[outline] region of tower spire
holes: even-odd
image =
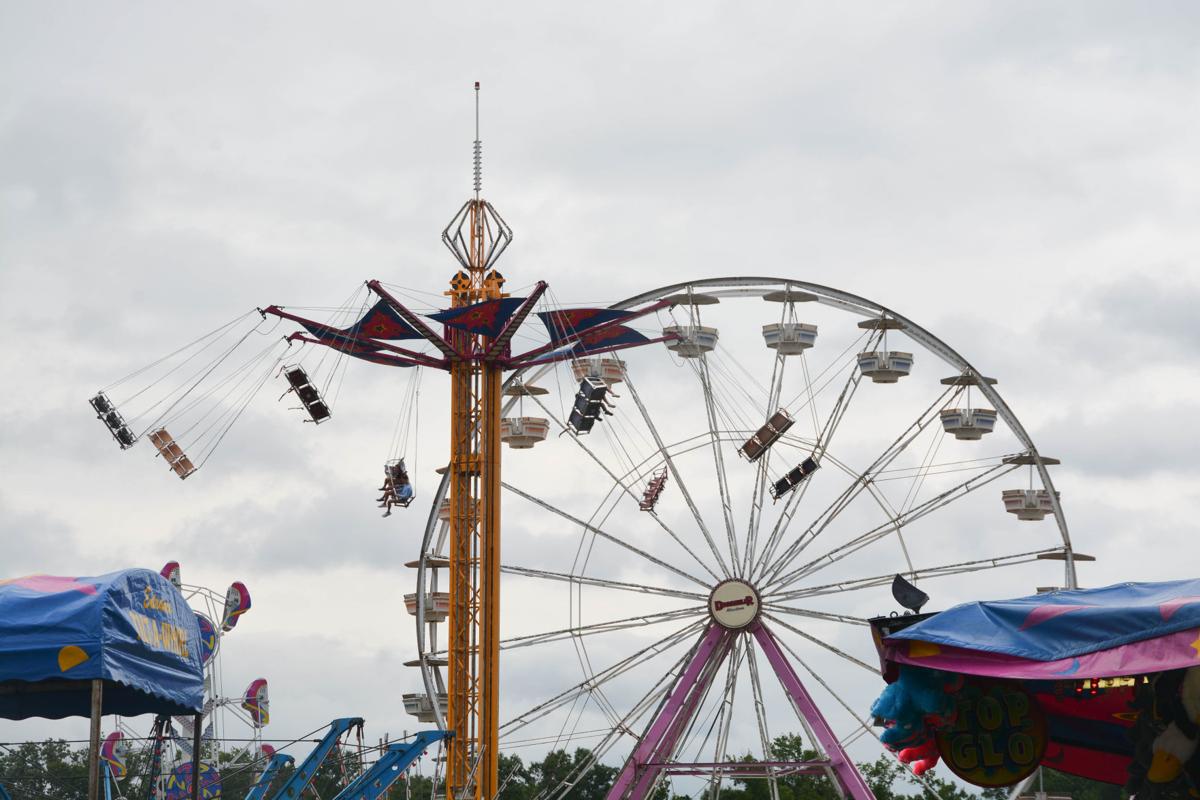
[[[474,189],[476,202],[480,199],[481,185],[481,149],[479,111],[479,100],[480,82],[476,80],[474,84],[475,96],[475,129],[474,152]]]
[[[512,239],[512,231],[488,201],[481,199],[482,177],[482,143],[480,138],[479,81],[474,83],[475,93],[475,139],[473,145],[473,160],[474,196],[463,204],[442,233],[443,242],[454,255],[461,267],[480,281],[490,271],[494,272],[493,266]],[[472,302],[482,300],[483,295],[472,295]],[[464,290],[472,287],[464,284]],[[496,277],[503,279],[497,272]]]

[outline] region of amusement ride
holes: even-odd
[[[446,733],[445,796],[494,800],[505,786],[498,757],[522,747],[583,747],[586,753],[545,797],[563,797],[599,763],[617,769],[609,800],[644,800],[667,780],[698,781],[713,799],[730,779],[764,778],[778,800],[778,779],[799,774],[826,776],[843,797],[872,798],[846,747],[874,731],[847,696],[873,693],[879,677],[868,619],[895,611],[889,586],[913,613],[934,595],[938,605],[1029,588],[1057,561],[1062,588],[1075,588],[1076,554],[1050,470],[1058,461],[1041,453],[997,388],[998,383],[921,325],[886,306],[844,291],[791,278],[737,276],[677,282],[600,307],[563,306],[542,280],[513,297],[496,265],[512,240],[512,230],[482,192],[477,83],[474,191],[441,235],[458,266],[444,294],[448,308],[422,308],[406,288],[371,280],[323,320],[305,308],[273,305],[250,312],[93,396],[91,406],[123,450],[146,438],[173,473],[186,479],[203,465],[254,397],[271,379],[314,427],[329,422],[349,357],[405,370],[408,389],[379,487],[384,516],[428,513],[414,547],[415,588],[404,599],[416,626],[418,690],[403,695],[406,710]],[[422,374],[433,369],[449,375],[449,458],[436,477],[418,471],[413,425]],[[796,726],[804,733],[805,757],[779,757],[771,742]],[[281,323],[300,328],[282,338],[273,335]]]
[[[200,659],[203,666],[205,695],[198,733],[195,719],[188,716],[157,716],[150,731],[139,730],[130,720],[117,717],[116,729],[106,737],[103,752],[108,796],[123,796],[118,783],[127,774],[126,761],[133,742],[143,743],[147,751],[152,800],[183,800],[190,796],[193,745],[199,732],[202,797],[221,789],[221,768],[250,771],[257,779],[269,768],[276,750],[263,740],[263,728],[270,723],[268,683],[265,678],[255,678],[239,695],[226,694],[222,664],[222,642],[252,605],[247,585],[236,580],[223,593],[208,587],[183,583],[180,563],[171,560],[159,572],[174,584],[194,612],[200,633]]]

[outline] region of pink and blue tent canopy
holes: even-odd
[[[1095,589],[1060,591],[1007,600],[966,603],[930,617],[887,637],[885,658],[893,661],[972,674],[1019,678],[1092,678],[1124,676],[1200,665],[1200,579],[1157,583],[1126,583]]]
[[[0,718],[90,716],[91,681],[104,680],[102,713],[132,716],[145,713],[188,714],[199,712],[203,704],[203,676],[199,630],[195,616],[174,584],[152,570],[134,569],[93,577],[28,576],[0,581]]]
[[[1112,783],[1124,783],[1134,747],[1128,733],[1136,715],[1130,713],[1133,686],[1084,690],[1090,679],[1132,677],[1200,665],[1200,579],[1155,583],[1125,583],[1096,589],[1066,590],[1006,600],[966,603],[905,626],[902,618],[882,619],[880,649],[886,674],[894,674],[895,665],[904,664],[1021,683],[1038,702],[1047,717],[1049,743],[1043,764],[1060,770]]]

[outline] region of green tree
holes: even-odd
[[[43,742],[27,742],[13,748],[5,748],[6,752],[0,751],[0,780],[15,798],[28,797],[44,797],[50,800],[85,800],[87,796],[88,765],[86,749],[73,748],[63,740],[50,739]]]
[[[53,739],[0,748],[0,784],[4,784],[16,800],[85,800],[87,792],[87,748]],[[580,747],[573,752],[558,750],[547,753],[541,761],[527,764],[517,755],[501,754],[499,766],[502,789],[499,800],[531,800],[577,775],[581,767],[592,758],[589,750]],[[893,756],[883,755],[858,767],[877,800],[929,800],[924,787]],[[1043,778],[1046,793],[1072,796],[1073,800],[1127,800],[1121,788],[1046,769]],[[357,751],[345,749],[330,755],[316,776],[310,797],[332,798],[364,764]],[[778,779],[780,800],[837,800],[837,794],[825,776],[786,776]],[[255,769],[241,756],[223,752],[218,759],[223,781],[223,796],[235,800],[245,796],[254,778]],[[600,763],[576,781],[569,794],[570,800],[603,800],[620,770]],[[1008,789],[975,790],[929,772],[924,778],[942,800],[1005,800]],[[134,748],[127,759],[128,773],[120,788],[124,796],[141,799],[148,795],[150,748]],[[721,800],[771,800],[766,779],[737,778],[723,784]],[[777,737],[769,750],[772,760],[809,760],[817,757],[795,733]],[[434,789],[431,777],[410,773],[392,789],[392,797],[402,798],[410,794],[413,800],[429,800]],[[674,793],[670,781],[662,780],[650,800],[688,800]],[[292,768],[285,768],[273,783],[276,788]],[[755,759],[748,754],[740,759],[752,763]]]
[[[543,760],[532,764],[529,769],[530,784],[533,797],[568,780],[576,780],[569,796],[574,800],[603,800],[620,770],[616,768],[597,763],[581,777],[576,776],[585,763],[591,759],[591,752],[585,748],[577,748],[573,754],[569,754],[564,750],[557,750],[547,753]]]
[[[533,797],[533,784],[531,770],[527,767],[519,756],[500,753],[498,770],[501,789],[499,795],[500,800],[528,800]]]
[[[1045,793],[1056,795],[1069,795],[1075,800],[1122,800],[1128,796],[1121,786],[1102,783],[1044,768],[1041,780]]]

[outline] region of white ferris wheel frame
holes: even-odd
[[[973,379],[972,386],[990,402],[997,415],[1024,449],[1023,455],[1031,468],[1035,470],[1047,495],[1062,546],[1054,550],[1064,562],[1064,578],[1067,589],[1077,588],[1075,555],[1062,505],[1046,465],[1054,460],[1044,460],[1024,427],[989,379],[957,351],[922,326],[890,308],[853,294],[822,285],[791,279],[763,277],[720,277],[675,283],[635,295],[608,307],[621,310],[682,293],[701,293],[715,297],[763,297],[771,292],[804,293],[807,300],[868,319],[893,319],[900,331],[934,355],[963,377]],[[445,474],[434,496],[423,534],[419,559],[413,564],[417,569],[415,622],[419,665],[423,684],[437,727],[445,728],[445,721],[438,698],[445,690],[444,678],[440,671],[435,634],[436,626],[427,623],[426,599],[436,588],[436,554],[433,550],[441,523],[437,511],[448,493],[449,478]],[[553,364],[517,370],[504,382],[507,388],[521,381],[531,382],[553,369]],[[700,630],[700,622],[668,635],[672,647]],[[734,657],[746,660],[752,673],[758,672],[752,648],[746,646]],[[545,507],[544,503],[510,486],[505,488]],[[510,396],[502,413],[508,414],[519,398]],[[681,444],[676,442],[660,447],[665,452]],[[845,658],[863,664],[850,655],[836,651]],[[784,624],[791,632],[803,635],[797,628]],[[843,471],[854,471],[832,459]],[[577,520],[587,529],[587,522]]]

